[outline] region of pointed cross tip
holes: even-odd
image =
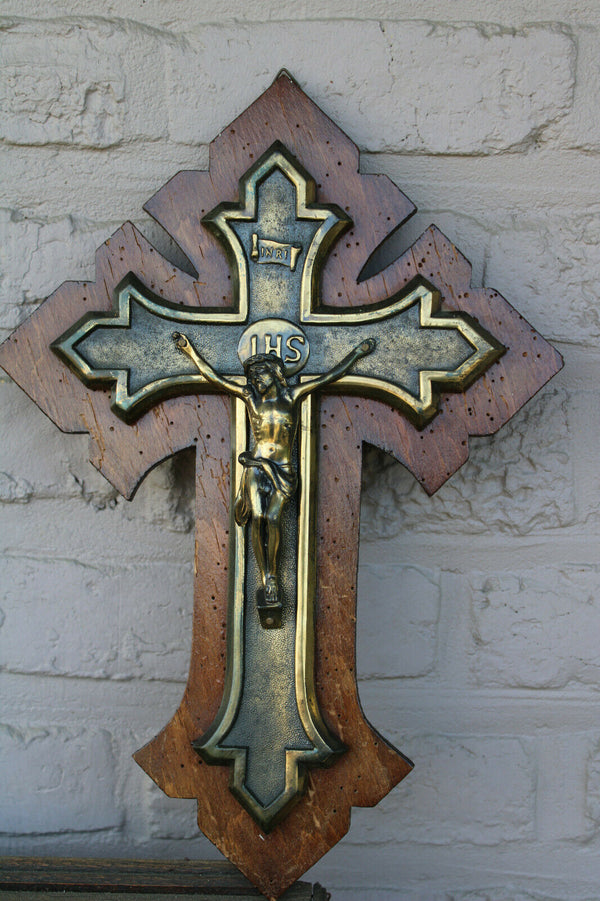
[[[550,345],[554,351],[555,355],[556,355],[555,360],[556,370],[555,368],[555,373],[559,372],[565,365],[565,361],[563,355],[552,345]]]
[[[299,83],[291,74],[286,68],[281,68],[273,81],[273,85],[274,84],[281,79],[286,78],[290,81],[295,85],[299,87]]]

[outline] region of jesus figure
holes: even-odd
[[[244,452],[238,458],[244,468],[234,507],[235,520],[240,527],[250,523],[252,545],[261,578],[264,595],[264,606],[274,610],[281,609],[278,593],[277,561],[281,535],[281,517],[284,506],[297,490],[297,473],[292,461],[294,443],[298,427],[301,401],[309,394],[343,377],[356,362],[373,351],[376,343],[373,338],[368,338],[356,347],[327,373],[301,384],[291,385],[287,381],[283,360],[274,354],[256,354],[245,360],[246,387],[218,374],[206,360],[198,354],[186,335],[175,331],[173,338],[178,349],[190,358],[204,378],[225,392],[241,399],[245,404],[254,441],[252,452]],[[275,616],[265,620],[265,624],[272,625],[278,620]]]

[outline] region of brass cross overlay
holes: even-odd
[[[118,286],[114,314],[87,314],[52,346],[88,386],[113,383],[112,409],[129,422],[165,397],[178,393],[224,390],[234,395],[234,488],[244,479],[241,464],[247,455],[249,468],[261,469],[263,495],[274,489],[263,480],[276,481],[282,467],[256,456],[256,437],[247,435],[241,364],[265,355],[278,357],[289,382],[285,390],[303,395],[298,413],[300,438],[286,467],[299,470],[301,490],[291,494],[273,529],[277,530],[278,583],[271,600],[265,599],[260,552],[251,553],[250,527],[235,525],[233,533],[231,592],[228,631],[227,686],[217,718],[210,730],[193,743],[206,762],[232,765],[230,788],[266,832],[285,815],[304,789],[306,766],[328,763],[345,749],[322,720],[316,700],[313,676],[313,613],[314,583],[313,516],[316,457],[311,382],[348,394],[374,395],[403,410],[419,427],[435,416],[439,390],[462,390],[502,355],[503,346],[466,314],[441,311],[438,291],[421,276],[377,308],[340,312],[319,303],[319,274],[327,254],[351,221],[337,206],[315,203],[315,181],[279,142],[240,178],[239,203],[223,203],[202,219],[219,237],[229,258],[239,294],[236,311],[196,310],[164,302],[131,274]],[[183,331],[200,360],[197,366],[176,344]],[[342,368],[334,379],[330,374],[342,360]]]

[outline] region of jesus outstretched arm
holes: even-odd
[[[373,352],[376,346],[376,340],[371,337],[366,339],[358,345],[349,353],[335,366],[325,374],[315,379],[297,386],[292,389],[292,395],[294,403],[303,400],[305,396],[330,384],[342,378],[359,359]]]
[[[235,382],[220,375],[213,368],[203,357],[199,355],[187,337],[187,336],[178,332],[174,332],[172,336],[176,346],[181,352],[188,356],[206,380],[228,393],[245,400],[244,388]]]

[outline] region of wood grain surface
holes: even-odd
[[[414,211],[412,203],[384,176],[359,174],[359,151],[284,72],[256,102],[220,134],[211,146],[209,172],[179,172],[148,203],[145,208],[175,239],[198,271],[195,279],[167,262],[128,222],[97,251],[94,283],[65,283],[0,347],[0,364],[63,431],[90,433],[90,460],[125,497],[131,498],[143,477],[155,464],[186,447],[196,447],[196,569],[192,653],[188,682],[179,710],[160,734],[134,757],[168,796],[197,798],[199,827],[269,899],[275,899],[348,831],[351,806],[373,806],[410,771],[411,764],[368,725],[360,709],[355,676],[356,595],[362,450],[364,441],[386,450],[409,469],[428,493],[433,493],[467,460],[469,436],[496,433],[563,365],[560,356],[495,290],[471,288],[471,265],[439,230],[432,225],[407,252],[376,276],[358,281],[366,262],[385,237]],[[199,222],[218,202],[237,200],[239,176],[277,140],[282,142],[318,182],[317,202],[337,203],[353,218],[354,226],[334,246],[322,274],[321,303],[342,308],[380,303],[421,274],[441,292],[443,309],[467,311],[508,349],[504,356],[463,393],[442,395],[439,413],[423,431],[417,430],[400,412],[377,400],[332,395],[322,398],[320,416],[318,511],[318,590],[316,602],[316,678],[319,706],[327,723],[349,748],[331,769],[311,770],[306,795],[279,826],[266,836],[228,791],[229,768],[204,764],[189,745],[211,725],[221,698],[225,668],[230,471],[229,400],[220,396],[186,396],[165,401],[128,426],[110,411],[108,391],[89,391],[51,352],[48,346],[85,312],[111,309],[114,287],[130,271],[165,300],[192,305],[228,306],[235,303],[229,269],[218,242]]]
[[[24,893],[33,899],[46,897],[46,893],[60,893],[61,897],[81,899],[87,895],[100,895],[104,898],[116,899],[120,895],[135,894],[154,897],[168,895],[198,899],[221,898],[242,900],[259,898],[262,894],[229,863],[218,861],[171,861],[116,859],[21,857],[0,857],[0,890],[3,898],[22,899]],[[328,895],[322,885],[297,882],[284,896],[282,901],[326,901]]]

